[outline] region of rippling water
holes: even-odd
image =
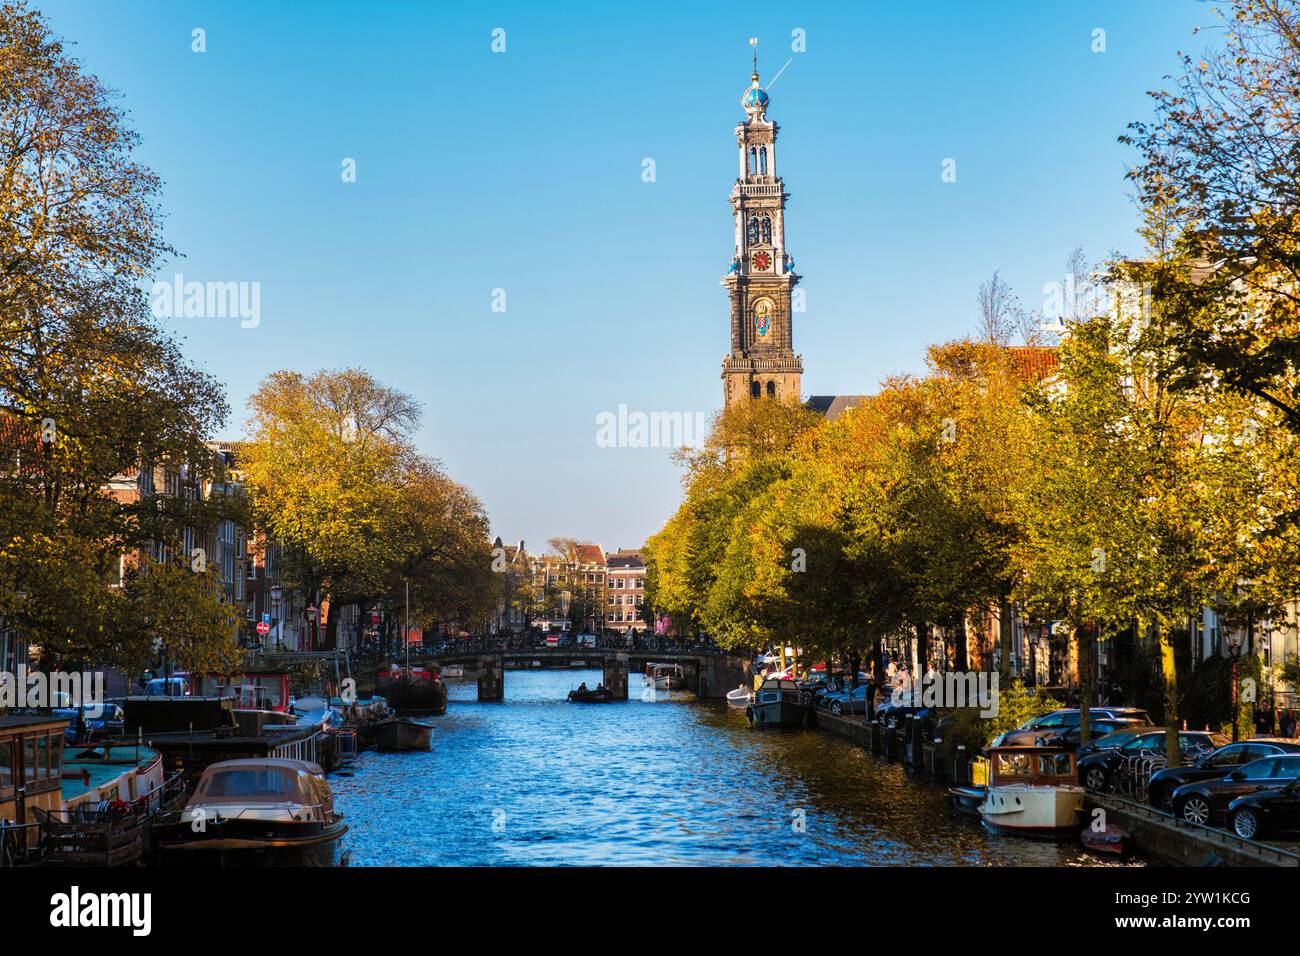
[[[909,777],[901,765],[885,763],[846,741],[815,731],[785,733],[750,729],[742,711],[659,693],[657,702],[642,701],[641,677],[632,674],[629,703],[573,706],[562,698],[582,680],[595,687],[600,671],[507,671],[505,703],[477,704],[474,681],[452,682],[448,714],[430,719],[436,728],[432,753],[363,754],[354,762],[352,776],[332,776],[337,802],[352,827],[344,840],[353,865],[950,865],[959,864],[1094,865],[1076,842],[1048,843],[988,834],[974,821],[951,814],[944,789]]]

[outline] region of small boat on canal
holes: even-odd
[[[756,692],[754,701],[746,708],[746,714],[754,726],[796,729],[804,725],[809,707],[795,681],[787,677],[767,678]]]
[[[755,696],[754,692],[742,684],[737,688],[727,693],[726,698],[728,705],[735,707],[747,707],[753,703]]]
[[[593,690],[584,687],[569,691],[567,701],[574,703],[609,703],[613,701],[613,694],[608,688],[600,687]]]
[[[647,666],[647,677],[653,684],[656,690],[677,690],[686,689],[687,683],[684,669],[680,664],[666,663],[653,663]]]
[[[431,749],[432,726],[402,717],[391,716],[373,726],[373,733],[376,749],[382,752],[418,751],[427,751]]]
[[[439,672],[442,677],[446,679],[459,679],[464,677],[464,666],[460,664],[450,664],[440,668]]]
[[[332,792],[318,764],[292,759],[254,759],[218,762],[205,769],[195,791],[183,810],[160,816],[154,827],[161,863],[181,865],[330,866],[338,864],[341,839],[348,829],[342,815],[334,810]]]
[[[1084,789],[1078,785],[1074,753],[1061,747],[996,747],[989,750],[990,781],[978,811],[985,826],[993,831],[1026,836],[1051,838],[1074,837],[1079,833],[1083,813]]]

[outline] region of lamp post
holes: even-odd
[[[277,649],[282,651],[283,647],[282,618],[281,609],[283,598],[283,588],[277,584],[270,587],[270,599],[273,607],[276,620],[277,634]]]
[[[1238,676],[1238,662],[1242,648],[1244,636],[1242,632],[1234,630],[1227,635],[1226,641],[1232,662],[1232,738],[1235,743],[1239,738]]]
[[[306,608],[305,613],[306,618],[311,627],[309,642],[309,650],[314,652],[317,648],[317,623],[319,619],[320,611],[316,604],[311,604]]]

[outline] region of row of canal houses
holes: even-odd
[[[185,528],[179,545],[187,556],[200,549],[225,602],[236,606],[236,635],[242,646],[293,651],[319,649],[329,626],[330,605],[281,584],[278,545],[258,531],[247,529],[235,520],[224,519],[207,531]],[[201,501],[244,494],[236,443],[212,442],[207,445],[216,466],[210,478],[196,478],[198,471],[186,464],[144,463],[114,477],[104,491],[122,503],[136,503],[150,498]],[[0,672],[17,673],[23,666],[35,666],[41,651],[17,628],[0,617]],[[338,647],[356,647],[362,637],[359,608],[341,608],[337,631]],[[174,557],[165,543],[157,543],[145,551],[121,554],[117,569],[118,582],[131,564],[143,561],[163,562]],[[265,637],[257,632],[260,621],[270,626]],[[22,467],[17,461],[4,463],[1,467]]]

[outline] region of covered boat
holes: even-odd
[[[653,684],[656,690],[677,690],[686,689],[687,685],[685,670],[681,665],[673,663],[653,663],[647,666],[647,677]]]
[[[809,705],[804,695],[799,689],[795,681],[787,677],[765,679],[756,693],[753,702],[745,712],[755,726],[766,727],[799,728],[803,726],[808,713]]]
[[[338,863],[340,842],[347,829],[342,815],[334,811],[332,792],[320,767],[312,762],[284,759],[246,759],[214,763],[205,770],[194,793],[182,811],[164,815],[155,823],[154,832],[162,862],[181,865],[328,866]]]
[[[978,809],[985,826],[994,831],[1029,836],[1056,838],[1074,836],[1078,833],[1083,813],[1084,789],[1077,784],[1077,770],[1073,752],[1059,747],[996,747],[989,750],[990,776],[984,799]]]

